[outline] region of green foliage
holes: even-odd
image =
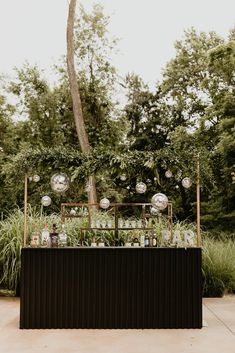
[[[75,131],[67,75],[65,65],[55,68],[60,75],[60,82],[52,88],[41,70],[28,64],[16,70],[16,78],[3,87],[3,95],[12,93],[18,102],[13,106],[9,104],[4,96],[0,97],[0,180],[2,187],[0,194],[0,208],[1,212],[23,206],[23,177],[26,172],[30,175],[35,173],[40,174],[41,182],[36,185],[29,183],[29,200],[34,205],[39,205],[41,197],[47,194],[53,198],[53,205],[47,212],[57,212],[62,201],[85,201],[87,197],[85,186],[88,175],[95,174],[98,198],[106,195],[112,201],[145,202],[150,200],[152,195],[157,192],[165,192],[173,204],[173,211],[177,220],[195,220],[195,208],[196,156],[200,154],[202,194],[202,224],[207,227],[233,228],[234,224],[235,185],[232,181],[234,170],[235,133],[234,126],[235,108],[234,93],[234,69],[235,45],[234,28],[226,41],[215,33],[199,33],[194,29],[186,30],[182,39],[175,43],[176,54],[165,67],[162,81],[158,83],[153,93],[138,75],[128,74],[121,87],[125,89],[127,103],[122,112],[117,104],[116,98],[118,77],[110,59],[116,44],[116,39],[111,39],[108,31],[109,17],[104,14],[102,6],[96,4],[89,14],[81,5],[75,29],[76,66],[86,127],[93,150],[86,157],[81,153]],[[56,171],[63,171],[71,176],[72,184],[66,195],[56,195],[49,189],[50,176]],[[135,187],[137,181],[145,181],[148,185],[147,193],[143,195],[136,194]],[[193,184],[192,190],[185,190],[180,183],[185,175],[191,177]],[[167,169],[172,171],[173,177],[168,179],[164,176]],[[22,117],[21,121],[13,122],[12,116]],[[128,177],[125,181],[119,180],[122,173]]]
[[[22,243],[23,225],[23,214],[19,211],[15,211],[17,212],[11,214],[7,220],[0,222],[0,264],[2,268],[2,271],[0,280],[0,284],[4,284],[7,288],[7,289],[16,290],[19,282],[20,258],[20,251]]]
[[[233,241],[229,240],[225,242],[218,241],[210,239],[203,240],[203,261],[202,265],[204,280],[204,284],[203,295],[206,297],[222,297],[226,291],[229,292],[233,291],[235,288],[235,245]]]
[[[0,285],[1,285],[10,290],[16,291],[19,284],[20,276],[20,251],[22,246],[23,240],[24,219],[24,215],[21,210],[17,210],[11,213],[6,219],[0,222]],[[42,230],[44,224],[48,225],[49,229],[52,229],[52,225],[55,223],[60,231],[61,217],[57,214],[45,215],[36,211],[29,206],[28,223],[28,231],[29,237],[28,242],[30,242],[30,238],[35,226],[38,231]],[[65,230],[68,235],[68,246],[76,246],[81,243],[82,235],[80,229],[82,227],[87,226],[85,218],[80,218],[70,220],[65,223]]]

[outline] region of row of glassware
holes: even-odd
[[[151,219],[147,219],[141,220],[143,219],[136,220],[132,220],[119,218],[118,221],[118,228],[147,228],[152,226],[152,221]],[[108,229],[113,228],[115,227],[115,223],[114,220],[92,220],[90,226],[92,228],[99,228]]]

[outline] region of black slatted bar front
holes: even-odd
[[[21,254],[21,289],[20,328],[25,329],[76,328],[124,329],[131,328],[202,328],[202,287],[201,264],[201,248],[195,248],[102,248],[84,248],[49,249],[45,248],[23,248]]]

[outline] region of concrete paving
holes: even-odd
[[[19,330],[19,298],[10,298],[0,297],[0,353],[40,353],[44,352],[57,353],[68,353],[72,352],[81,353],[235,353],[235,296],[226,296],[223,298],[207,298],[203,300],[203,318],[209,326],[201,329],[143,330],[63,330]]]

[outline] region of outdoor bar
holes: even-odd
[[[76,203],[72,204],[65,203],[61,205],[61,219],[63,224],[67,218],[72,219],[81,218],[86,220],[86,227],[80,228],[81,236],[81,242],[75,247],[23,247],[21,253],[21,289],[20,328],[28,329],[73,328],[121,329],[134,328],[138,329],[151,328],[202,328],[202,286],[201,263],[201,249],[196,243],[190,247],[177,247],[178,233],[172,233],[172,205],[168,200],[167,205],[168,211],[166,216],[168,228],[163,234],[166,238],[164,243],[160,245],[154,242],[154,222],[159,222],[159,214],[152,215],[152,204],[114,204],[106,203],[103,215],[107,215],[107,209],[109,209],[109,221],[94,221],[94,205]],[[123,209],[127,210],[133,208],[141,208],[140,220],[130,221],[120,218]],[[140,242],[121,242],[122,235],[130,232],[138,232],[134,234],[146,234]],[[89,244],[86,237],[87,233],[97,235],[101,230],[104,238],[98,245],[91,236]],[[107,246],[104,239],[106,233],[111,234],[113,241]],[[70,211],[75,208],[83,211],[77,215]],[[163,245],[170,242],[171,246]],[[191,233],[187,234],[191,240]]]
[[[21,294],[20,328],[27,329],[72,328],[110,329],[191,328],[202,328],[202,289],[201,266],[201,248],[145,248],[111,247],[97,248],[81,247],[79,248],[68,248],[48,249],[37,248],[33,249],[27,248],[22,249]]]

